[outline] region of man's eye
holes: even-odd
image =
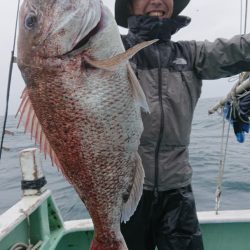
[[[37,17],[33,14],[28,15],[25,19],[25,26],[27,29],[31,29],[35,27],[33,26],[35,26],[37,22]]]

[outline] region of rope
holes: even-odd
[[[234,111],[235,115],[237,113],[239,120],[243,122],[243,123],[247,123],[250,124],[250,122],[249,118],[246,117],[246,119],[243,118],[241,114],[243,113],[241,108],[240,107],[240,99],[250,94],[250,91],[249,90],[245,90],[245,92],[237,97],[237,101],[234,104],[233,109],[234,107]],[[233,116],[236,117],[236,115]]]
[[[227,155],[228,143],[229,139],[229,135],[231,124],[231,119],[234,114],[234,118],[237,111],[241,120],[243,121],[243,120],[240,115],[240,110],[238,98],[240,98],[247,94],[249,94],[249,91],[247,91],[241,95],[237,97],[236,89],[243,81],[245,75],[243,74],[241,79],[236,83],[231,92],[231,98],[232,100],[230,106],[229,123],[226,137],[226,141],[224,144],[225,130],[225,119],[226,119],[223,115],[223,123],[221,141],[220,155],[219,170],[217,179],[217,183],[215,195],[215,200],[216,204],[215,209],[217,215],[220,207],[221,196],[222,192],[222,185]],[[245,17],[244,34],[246,34],[247,24],[247,16],[248,4],[248,0],[246,0],[245,11]],[[242,34],[243,10],[243,4],[242,0],[241,0],[241,4],[240,23],[240,34]],[[225,149],[224,147],[225,144]]]
[[[27,245],[23,243],[17,243],[13,245],[10,249],[11,250],[27,250],[28,249],[28,245]]]
[[[229,119],[228,117],[229,122],[228,129],[226,137],[226,142],[224,142],[225,132],[225,121],[226,119],[223,115],[223,123],[221,139],[220,158],[219,166],[219,170],[217,179],[217,183],[215,195],[216,206],[215,207],[216,213],[217,215],[220,207],[220,203],[222,191],[222,185],[224,173],[226,162],[228,146],[230,128],[231,126],[231,121],[232,117],[236,117],[236,113],[237,113],[241,120],[245,122],[250,122],[248,121],[244,121],[241,116],[240,114],[239,99],[248,94],[249,94],[249,90],[240,95],[237,95],[236,91],[237,87],[238,86],[242,83],[246,76],[246,74],[243,74],[241,80],[237,83],[236,83],[231,92],[231,98],[232,100],[230,104],[230,108]],[[225,144],[225,149],[224,147]]]
[[[14,38],[13,47],[11,53],[11,57],[9,69],[8,82],[7,87],[6,102],[6,106],[4,118],[2,134],[1,138],[0,151],[0,160],[1,158],[4,138],[6,125],[7,121],[8,114],[9,100],[10,92],[11,80],[12,76],[13,66],[15,59],[14,55],[16,42],[17,29],[18,17],[19,12],[20,0],[18,0],[18,4],[17,9],[15,27]]]
[[[231,94],[232,102],[231,108],[233,109],[233,117],[236,117],[236,113],[237,115],[237,116],[242,122],[246,123],[250,123],[249,119],[245,120],[243,119],[241,114],[243,113],[240,107],[240,99],[250,94],[250,90],[243,88],[243,93],[241,94],[237,94],[236,92],[236,88],[242,84],[248,77],[249,79],[249,72],[244,72],[240,74],[239,78],[240,78],[236,85],[234,87]]]
[[[42,241],[38,241],[34,246],[30,244],[29,245],[22,243],[17,243],[13,245],[10,249],[11,250],[38,250],[42,244]]]
[[[225,119],[223,116],[223,122],[222,131],[221,142],[220,157],[219,170],[217,180],[216,192],[215,193],[216,198],[215,199],[216,203],[215,210],[217,215],[220,207],[220,203],[222,191],[222,185],[224,173],[225,166],[227,154],[228,144],[230,128],[230,124],[229,122],[228,128],[225,146],[225,149],[224,146],[225,128]],[[232,111],[232,107],[230,110],[230,117],[229,117],[231,120]]]
[[[27,225],[28,229],[27,232],[28,244],[27,244],[20,242],[17,243],[13,245],[10,249],[11,250],[35,250],[39,249],[39,248],[43,243],[42,241],[38,241],[34,246],[31,244],[31,240],[30,233],[31,228],[29,214],[27,213],[22,209],[19,211],[22,212],[25,216],[27,219]]]

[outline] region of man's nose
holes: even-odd
[[[162,0],[150,0],[150,4],[156,5],[159,6],[157,5],[162,5]]]

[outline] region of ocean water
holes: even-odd
[[[198,103],[194,116],[191,138],[191,143],[189,148],[190,154],[190,162],[193,168],[193,188],[196,200],[197,211],[214,210],[215,206],[215,194],[219,165],[223,120],[220,114],[208,115],[208,109],[220,99],[216,98],[209,99],[201,99]],[[241,144],[236,141],[232,126],[229,132],[228,150],[227,149],[225,170],[222,187],[221,206],[221,210],[244,209],[250,209],[250,135],[247,134],[245,142]],[[7,130],[14,132],[14,135],[5,135],[4,146],[9,150],[4,150],[0,162],[0,214],[16,203],[21,198],[22,194],[20,187],[21,179],[21,173],[19,163],[19,152],[24,149],[35,146],[29,135],[24,133],[23,127],[17,128],[17,124],[18,120],[12,116],[8,116]],[[52,166],[49,159],[45,160],[41,154],[43,170],[48,183],[47,188],[52,190],[53,196],[65,220],[88,218],[89,216],[83,204],[73,189],[58,170]],[[3,121],[3,117],[0,117],[1,132]],[[228,123],[226,123],[226,132],[228,127]]]

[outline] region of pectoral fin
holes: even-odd
[[[84,61],[93,67],[108,70],[115,70],[118,65],[122,63],[126,63],[129,59],[142,49],[158,41],[158,39],[153,39],[155,40],[147,41],[143,42],[134,46],[135,47],[130,48],[126,51],[123,53],[122,53],[110,58],[102,60],[97,60],[90,58],[91,57],[87,54],[86,53],[83,57]]]

